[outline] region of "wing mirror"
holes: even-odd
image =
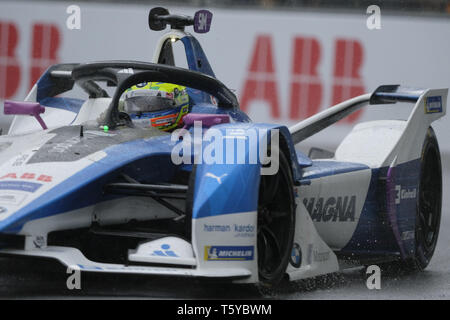
[[[195,33],[205,33],[209,32],[213,15],[210,11],[206,10],[200,10],[196,12],[194,18],[188,16],[180,15],[171,15],[167,9],[162,7],[156,7],[151,9],[149,13],[148,20],[149,26],[151,30],[160,31],[165,29],[168,23],[172,29],[179,29],[184,30],[185,26],[193,25]]]
[[[40,115],[40,114],[45,112],[45,107],[41,106],[38,102],[24,102],[8,101],[8,100],[4,102],[4,115],[29,115],[34,116],[44,130],[48,128]]]

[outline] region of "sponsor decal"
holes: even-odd
[[[254,246],[205,246],[205,254],[204,259],[207,261],[248,261],[254,259]]]
[[[30,180],[34,180],[42,182],[52,182],[52,176],[45,175],[41,174],[39,175],[34,173],[30,173],[26,172],[21,175],[16,173],[9,173],[5,175],[0,177],[0,180],[7,179],[11,179]]]
[[[124,68],[126,69],[122,69],[117,72],[119,73],[130,74],[134,74],[134,70],[131,68]]]
[[[413,231],[404,231],[406,232],[402,232],[401,236],[401,240],[405,241],[408,240],[413,240],[415,237],[415,232]]]
[[[318,252],[320,251],[314,250],[313,251],[313,261],[317,262],[321,262],[326,261],[328,260],[330,256],[330,252],[328,251]]]
[[[396,195],[395,200],[395,204],[400,204],[401,200],[403,200],[416,199],[417,195],[417,189],[415,188],[402,188],[401,185],[396,185],[395,187]]]
[[[230,232],[231,230],[231,226],[229,225],[210,225],[204,224],[204,231],[207,232]]]
[[[27,197],[27,195],[19,193],[7,192],[9,193],[4,193],[0,194],[0,202],[1,204],[14,205],[20,205],[25,198]]]
[[[442,100],[441,96],[433,96],[429,97],[426,97],[425,104],[425,112],[426,114],[433,113],[441,113],[442,111]]]
[[[16,190],[28,192],[33,193],[41,187],[43,185],[40,183],[31,182],[19,181],[1,181],[0,184],[0,190]]]
[[[174,251],[170,250],[170,245],[168,244],[162,244],[161,246],[161,250],[154,250],[152,254],[150,255],[155,256],[173,257],[178,257],[178,256]]]
[[[215,225],[208,224],[204,224],[203,227],[203,231],[206,232],[221,232],[225,233],[227,232],[231,232],[235,234],[234,236],[237,237],[251,237],[255,236],[255,226],[250,224],[231,224],[233,225],[225,224],[213,224]]]
[[[301,266],[301,261],[302,257],[300,245],[298,243],[294,243],[293,246],[290,258],[290,263],[293,267],[298,268]]]
[[[308,264],[311,264],[313,262],[323,262],[329,260],[330,256],[330,251],[322,251],[322,252],[315,249],[314,248],[313,244],[310,244],[308,247],[308,253],[307,258]]]
[[[205,177],[209,177],[214,179],[219,183],[217,184],[222,184],[222,178],[226,177],[227,175],[228,177],[228,174],[224,174],[220,176],[217,176],[210,172],[207,172],[205,176]]]
[[[66,152],[75,145],[79,143],[80,143],[80,138],[79,136],[75,136],[63,142],[56,143],[49,149],[48,150],[49,153],[62,153]],[[46,144],[50,144],[52,143],[51,141]]]
[[[150,120],[153,127],[154,126],[163,126],[169,124],[171,124],[176,119],[177,115],[175,114],[173,115],[169,115],[157,118],[153,118]]]
[[[36,249],[37,248],[41,248],[45,246],[46,245],[46,241],[44,237],[42,236],[36,236],[36,237],[33,241],[33,243]]]
[[[86,147],[86,140],[90,140],[95,139],[99,137],[113,137],[117,135],[115,134],[109,133],[105,131],[86,130],[84,132],[83,141],[79,135],[73,136],[63,141],[55,143],[53,139],[47,142],[45,145],[48,146],[48,153],[54,153],[59,154],[68,152],[73,147],[81,144],[82,147]],[[42,153],[42,148],[41,151]]]
[[[355,195],[351,196],[343,196],[324,198],[317,198],[303,199],[303,203],[305,206],[313,221],[320,222],[327,222],[331,221],[336,222],[349,222],[355,221],[356,203],[356,196]]]
[[[233,226],[233,230],[236,232],[240,233],[242,232],[251,233],[255,231],[255,226],[249,224],[247,225],[242,225],[234,224]]]
[[[0,215],[7,213],[8,209],[7,211],[7,208],[0,206]]]

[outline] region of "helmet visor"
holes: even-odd
[[[175,102],[173,98],[158,94],[157,95],[149,90],[137,90],[126,97],[124,102],[124,106],[125,112],[129,113],[144,112],[150,112],[167,110],[175,107],[176,106]]]
[[[173,99],[153,96],[139,96],[135,97],[127,98],[124,103],[125,112],[129,113],[140,112],[150,112],[166,110],[173,108],[175,105]]]

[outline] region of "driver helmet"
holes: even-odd
[[[124,111],[129,114],[134,123],[146,127],[155,127],[161,130],[166,131],[179,127],[182,123],[182,119],[189,111],[189,97],[186,91],[186,87],[169,83],[157,82],[147,82],[133,86],[125,91],[124,107]]]

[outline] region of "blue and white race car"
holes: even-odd
[[[289,128],[281,125],[254,123],[240,109],[236,96],[216,78],[198,41],[183,29],[192,24],[196,32],[208,32],[213,14],[205,10],[198,11],[194,18],[170,14],[165,8],[155,8],[150,11],[149,24],[153,30],[163,30],[168,23],[172,28],[158,43],[153,62],[117,61],[53,65],[44,73],[23,102],[5,101],[5,113],[16,115],[7,135],[0,136],[0,254],[58,259],[65,266],[84,271],[221,278],[243,283],[260,283],[274,287],[285,277],[295,280],[336,272],[349,265],[395,263],[410,269],[422,270],[429,264],[437,242],[441,215],[442,179],[439,146],[430,123],[445,115],[448,89],[413,89],[395,85],[387,85],[329,108]],[[182,127],[171,132],[157,129],[154,124],[136,121],[136,116],[125,112],[124,96],[132,87],[155,82],[185,86],[189,101],[189,111],[183,118]],[[407,120],[370,121],[356,125],[333,153],[316,152],[319,156],[306,156],[294,146],[363,107],[399,102],[411,103],[413,107]],[[182,41],[189,69],[175,67],[172,48],[173,41]],[[82,99],[75,98],[77,90],[86,96]]]

